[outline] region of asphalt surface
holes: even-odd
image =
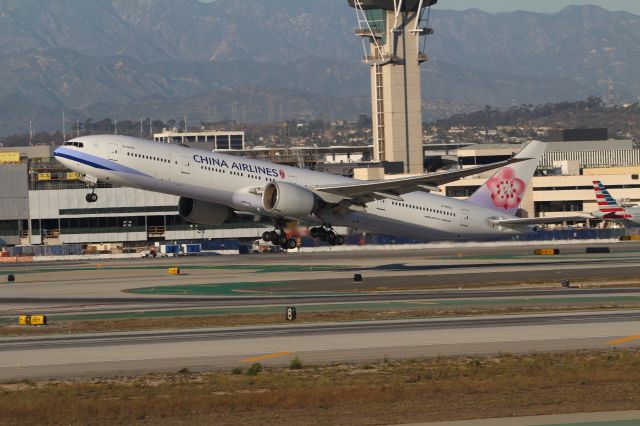
[[[45,265],[2,266],[17,274],[17,282],[0,286],[0,317],[9,318],[36,308],[41,313],[133,312],[156,309],[172,309],[355,304],[347,308],[355,310],[358,303],[397,302],[462,301],[519,301],[532,298],[542,305],[560,297],[577,304],[592,299],[637,303],[640,288],[619,288],[628,284],[640,284],[640,245],[613,245],[612,254],[584,255],[584,245],[562,246],[561,256],[543,257],[531,255],[533,247],[458,247],[413,251],[296,254],[292,255],[212,257],[52,263]],[[611,347],[611,342],[621,337],[616,346],[636,346],[640,338],[640,310],[519,315],[313,324],[296,323],[273,326],[10,337],[0,337],[0,381],[34,378],[131,374],[149,371],[171,371],[186,367],[192,369],[229,368],[257,361],[270,365],[285,365],[296,355],[306,362],[358,361],[443,355],[485,354]],[[616,285],[608,288],[561,288],[560,279],[568,278],[575,284],[585,280],[593,286],[603,283]],[[130,290],[143,287],[179,289],[175,294],[136,294]],[[190,294],[181,290],[204,285],[213,288],[213,293]],[[179,265],[186,272],[179,276],[168,276],[165,267]],[[354,284],[353,273],[362,273],[365,281]]]
[[[613,339],[640,334],[640,311],[549,314],[368,322],[354,322],[331,324],[307,324],[166,331],[105,333],[65,336],[39,336],[3,338],[0,344],[0,381],[33,378],[107,375],[153,371],[176,371],[181,368],[200,369],[229,368],[258,361],[268,365],[285,365],[294,355],[306,362],[332,362],[445,355],[488,354],[609,347]],[[618,346],[635,346],[639,340],[627,337]]]

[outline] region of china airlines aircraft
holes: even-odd
[[[92,190],[86,197],[88,203],[99,202],[95,187],[98,181],[180,196],[178,210],[183,219],[194,223],[220,225],[235,212],[271,216],[276,230],[264,233],[263,238],[287,248],[296,248],[296,240],[287,238],[284,228],[289,220],[299,220],[315,225],[310,235],[338,246],[344,243],[344,237],[333,230],[333,226],[344,226],[356,229],[428,240],[459,240],[511,234],[526,234],[535,232],[542,218],[525,219],[514,216],[545,148],[545,143],[532,141],[511,160],[461,170],[447,171],[380,181],[362,181],[339,176],[178,145],[166,144],[126,136],[96,135],[74,138],[55,150],[55,158],[68,168],[81,174],[82,178]],[[438,186],[472,175],[499,168],[498,172],[465,201],[431,193],[440,191]]]

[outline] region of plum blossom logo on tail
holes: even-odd
[[[487,185],[491,192],[491,198],[495,206],[504,208],[506,210],[518,207],[522,199],[522,195],[525,191],[526,185],[524,181],[516,177],[514,170],[509,167],[505,167],[487,181]]]
[[[279,171],[279,175],[281,179],[285,179],[286,176],[284,170],[280,169]]]

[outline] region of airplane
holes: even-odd
[[[593,185],[596,196],[598,206],[598,210],[591,213],[595,218],[616,222],[624,226],[640,226],[640,207],[636,206],[631,207],[619,204],[611,195],[603,183],[599,180],[594,180]]]
[[[344,245],[344,237],[334,231],[337,226],[427,240],[459,240],[536,233],[543,218],[521,218],[514,216],[546,146],[543,142],[532,141],[510,160],[458,170],[446,171],[387,180],[365,181],[216,152],[196,149],[183,145],[168,144],[120,135],[93,135],[72,138],[54,151],[55,158],[66,167],[79,173],[91,192],[86,195],[87,203],[99,201],[95,191],[98,181],[179,196],[178,211],[181,218],[188,222],[218,226],[235,213],[271,216],[275,230],[263,233],[263,239],[290,249],[298,243],[284,232],[288,221],[302,221],[315,226],[310,231],[311,236],[335,245]],[[465,201],[433,193],[441,191],[437,186],[494,169],[499,170]]]

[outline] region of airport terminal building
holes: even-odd
[[[100,185],[98,202],[89,204],[84,200],[87,190],[77,174],[67,170],[52,158],[53,146],[35,146],[0,149],[0,239],[9,245],[48,245],[106,243],[113,242],[139,246],[153,242],[218,239],[258,239],[263,231],[272,228],[270,219],[241,215],[220,226],[193,225],[182,220],[177,211],[178,197],[130,188],[114,188],[109,185]],[[634,148],[631,140],[575,140],[550,142],[546,153],[540,162],[538,172],[526,193],[522,206],[522,215],[528,217],[565,215],[569,212],[589,212],[597,210],[592,180],[601,180],[616,198],[625,203],[640,203],[640,150]],[[368,168],[366,174],[357,173],[358,166],[375,164],[364,161],[369,158],[368,147],[356,148],[339,147],[334,151],[323,149],[313,153],[315,167],[338,173],[367,178],[382,178],[382,167],[377,175]],[[509,158],[520,149],[521,145],[481,145],[457,146],[457,161],[464,167],[493,162]],[[443,187],[447,196],[466,198],[488,178],[486,174],[461,180]],[[431,149],[426,147],[425,152],[442,152],[449,160],[454,152],[439,147]],[[279,154],[274,157],[293,163],[289,157]],[[344,162],[335,163],[335,158],[342,155]],[[255,151],[254,156],[263,156],[267,152]],[[239,149],[236,154],[249,153]]]

